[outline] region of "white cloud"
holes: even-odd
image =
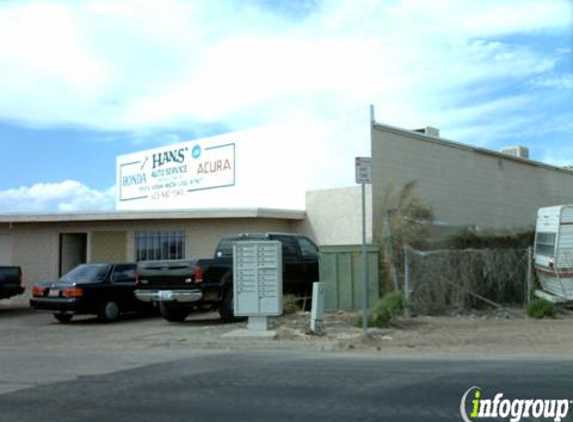
[[[571,6],[569,0],[548,1],[514,0],[506,1],[488,0],[477,2],[465,2],[461,8],[456,7],[457,0],[444,0],[440,11],[449,10],[449,13],[442,14],[444,24],[453,24],[456,29],[471,34],[509,34],[529,31],[552,30],[558,27],[566,28],[571,25]],[[435,6],[433,2],[426,2],[426,4]],[[455,19],[455,13],[460,19]]]
[[[60,2],[9,2],[0,9],[0,117],[34,124],[71,123],[102,129],[134,129],[178,124],[192,120],[231,120],[236,113],[244,117],[261,106],[282,113],[286,107],[301,107],[309,98],[311,106],[320,107],[338,97],[338,107],[352,101],[392,103],[412,115],[421,109],[439,109],[444,103],[428,96],[420,107],[412,107],[410,100],[495,78],[528,75],[542,72],[554,66],[551,57],[527,48],[485,40],[492,36],[527,31],[555,31],[568,25],[567,2],[562,0],[488,1],[483,2],[451,0],[432,1],[408,0],[391,3],[370,0],[359,7],[351,0],[322,2],[306,19],[293,22],[253,6],[242,8],[238,2],[132,1],[106,1]]]
[[[369,102],[375,104],[378,121],[407,128],[438,125],[446,138],[489,146],[516,136],[528,136],[527,126],[555,119],[565,121],[572,117],[564,99],[553,92],[570,85],[570,76],[559,70],[572,53],[567,39],[573,10],[569,0],[403,0],[399,1],[365,0],[358,6],[354,0],[320,0],[307,15],[294,17],[267,8],[275,2],[153,0],[101,1],[49,1],[0,2],[0,120],[14,120],[30,125],[75,124],[98,130],[131,131],[134,135],[161,132],[166,140],[178,129],[219,122],[238,130],[279,121],[304,121],[314,137],[310,151],[324,162],[345,166],[345,157],[368,153],[367,115]],[[323,177],[313,187],[353,183],[350,170]],[[534,43],[545,36],[555,40],[554,51]],[[539,93],[553,100],[539,107]],[[571,136],[543,129],[549,137]]]
[[[543,77],[538,78],[532,81],[532,85],[536,87],[550,88],[565,89],[573,89],[573,74],[564,75]]]
[[[27,187],[0,191],[0,212],[22,212],[26,213],[43,212],[68,212],[108,210],[113,209],[115,204],[115,187],[111,188],[105,191],[101,191],[90,188],[77,181],[71,180],[66,180],[58,183],[40,183]]]
[[[543,162],[559,167],[567,167],[573,170],[573,153],[573,148],[569,148],[565,147],[560,149],[556,151],[551,151],[545,152],[541,158]],[[569,156],[571,158],[565,158]]]

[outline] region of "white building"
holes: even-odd
[[[38,215],[14,214],[0,215],[0,264],[22,265],[26,285],[54,279],[80,262],[114,262],[156,258],[198,258],[211,256],[220,237],[229,234],[259,231],[295,232],[307,235],[322,245],[361,243],[361,197],[359,186],[305,192],[303,166],[297,153],[297,142],[304,143],[303,134],[275,127],[238,134],[229,134],[118,157],[117,167],[118,193],[118,210],[113,212]],[[369,242],[376,241],[381,232],[384,213],[383,198],[389,183],[398,189],[415,179],[419,196],[433,208],[436,219],[454,224],[504,228],[532,226],[539,207],[573,202],[573,171],[548,165],[528,159],[465,145],[440,138],[438,130],[430,128],[422,131],[406,130],[372,122],[371,130],[373,182],[367,189],[367,236]],[[348,157],[349,166],[353,166],[354,157]]]

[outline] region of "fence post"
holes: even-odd
[[[530,303],[531,299],[530,294],[531,296],[532,278],[532,270],[533,272],[532,265],[533,259],[532,248],[533,247],[529,246],[527,252],[527,284],[526,288],[527,288],[525,297],[526,299],[526,304]]]
[[[386,249],[385,257],[390,266],[390,270],[394,288],[397,292],[399,289],[398,279],[397,276],[396,267],[394,261],[394,249],[392,243],[392,230],[387,217],[384,220],[384,226],[386,234],[386,243],[385,241]]]
[[[411,315],[410,310],[410,273],[409,250],[409,246],[405,246],[404,249],[404,294],[406,302],[405,311],[405,316],[409,319]]]

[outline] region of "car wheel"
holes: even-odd
[[[53,315],[56,320],[62,323],[68,323],[72,320],[73,316],[72,314],[58,313],[54,313]]]
[[[227,287],[224,292],[223,297],[219,306],[219,314],[222,320],[222,321],[230,323],[235,322],[243,321],[247,318],[243,317],[238,317],[234,315],[233,287]]]
[[[189,314],[189,309],[180,306],[176,306],[166,303],[161,302],[159,306],[161,315],[164,319],[170,322],[182,322],[186,319]]]
[[[109,300],[111,301],[107,301],[102,305],[98,314],[99,319],[104,322],[113,322],[118,318],[120,311],[118,304],[114,301]]]

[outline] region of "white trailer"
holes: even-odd
[[[542,208],[538,210],[536,225],[534,256],[535,270],[541,285],[542,289],[535,292],[536,295],[554,302],[562,302],[573,301],[573,205],[562,205]]]

